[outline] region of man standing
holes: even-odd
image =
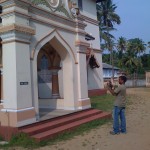
[[[119,86],[117,88],[113,89],[112,90],[112,86],[109,82],[108,85],[108,89],[112,95],[116,96],[114,103],[113,114],[113,131],[110,131],[110,134],[115,135],[121,133],[119,132],[124,133],[126,133],[126,120],[125,115],[126,99],[126,88],[125,83],[127,79],[125,76],[120,76],[119,79]],[[119,117],[120,119],[120,124],[119,121]]]

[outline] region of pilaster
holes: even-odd
[[[89,97],[88,99],[88,94],[87,77],[87,72],[86,55],[86,51],[89,46],[90,48],[90,44],[85,40],[85,35],[82,35],[78,33],[77,32],[76,39],[75,43],[77,56],[78,62],[77,68],[78,84],[78,109],[84,109],[89,108],[91,107],[91,103]],[[84,25],[84,19],[80,16],[78,16],[76,22],[79,22],[76,25],[76,30],[80,31],[85,29],[86,25],[85,23]]]
[[[2,40],[3,60],[3,108],[0,113],[2,118],[1,125],[5,126],[7,125],[11,126],[16,127],[24,125],[29,124],[36,121],[35,114],[35,109],[33,105],[32,98],[31,79],[30,56],[30,41],[31,37],[35,34],[35,30],[29,26],[29,18],[28,9],[30,5],[29,1],[21,0],[8,0],[6,1],[4,0],[0,2],[3,9],[3,13],[1,14],[2,20],[2,25],[0,28],[0,35]],[[9,125],[5,120],[5,116],[9,116]],[[19,117],[22,115],[23,117]]]

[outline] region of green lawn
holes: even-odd
[[[113,107],[114,97],[115,99],[115,97],[109,94],[105,94],[107,95],[99,96],[95,96],[91,97],[91,102],[92,108],[101,109],[99,110],[107,111],[111,111]]]

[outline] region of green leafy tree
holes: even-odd
[[[146,49],[146,44],[143,42],[144,41],[138,38],[133,38],[135,39],[129,39],[127,43],[126,51],[125,55],[123,59],[123,63],[124,67],[128,70],[129,73],[134,73],[134,74],[136,73],[137,75],[138,69],[139,71],[142,67],[141,57],[141,53],[143,53]]]
[[[136,57],[137,57],[146,50],[146,44],[143,42],[144,41],[138,38],[136,38],[128,40],[128,45],[127,46],[128,50],[131,50],[134,54]]]

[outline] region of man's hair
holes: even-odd
[[[127,77],[122,75],[123,76],[119,76],[119,78],[121,78],[122,81],[123,79],[124,83],[127,81]]]

